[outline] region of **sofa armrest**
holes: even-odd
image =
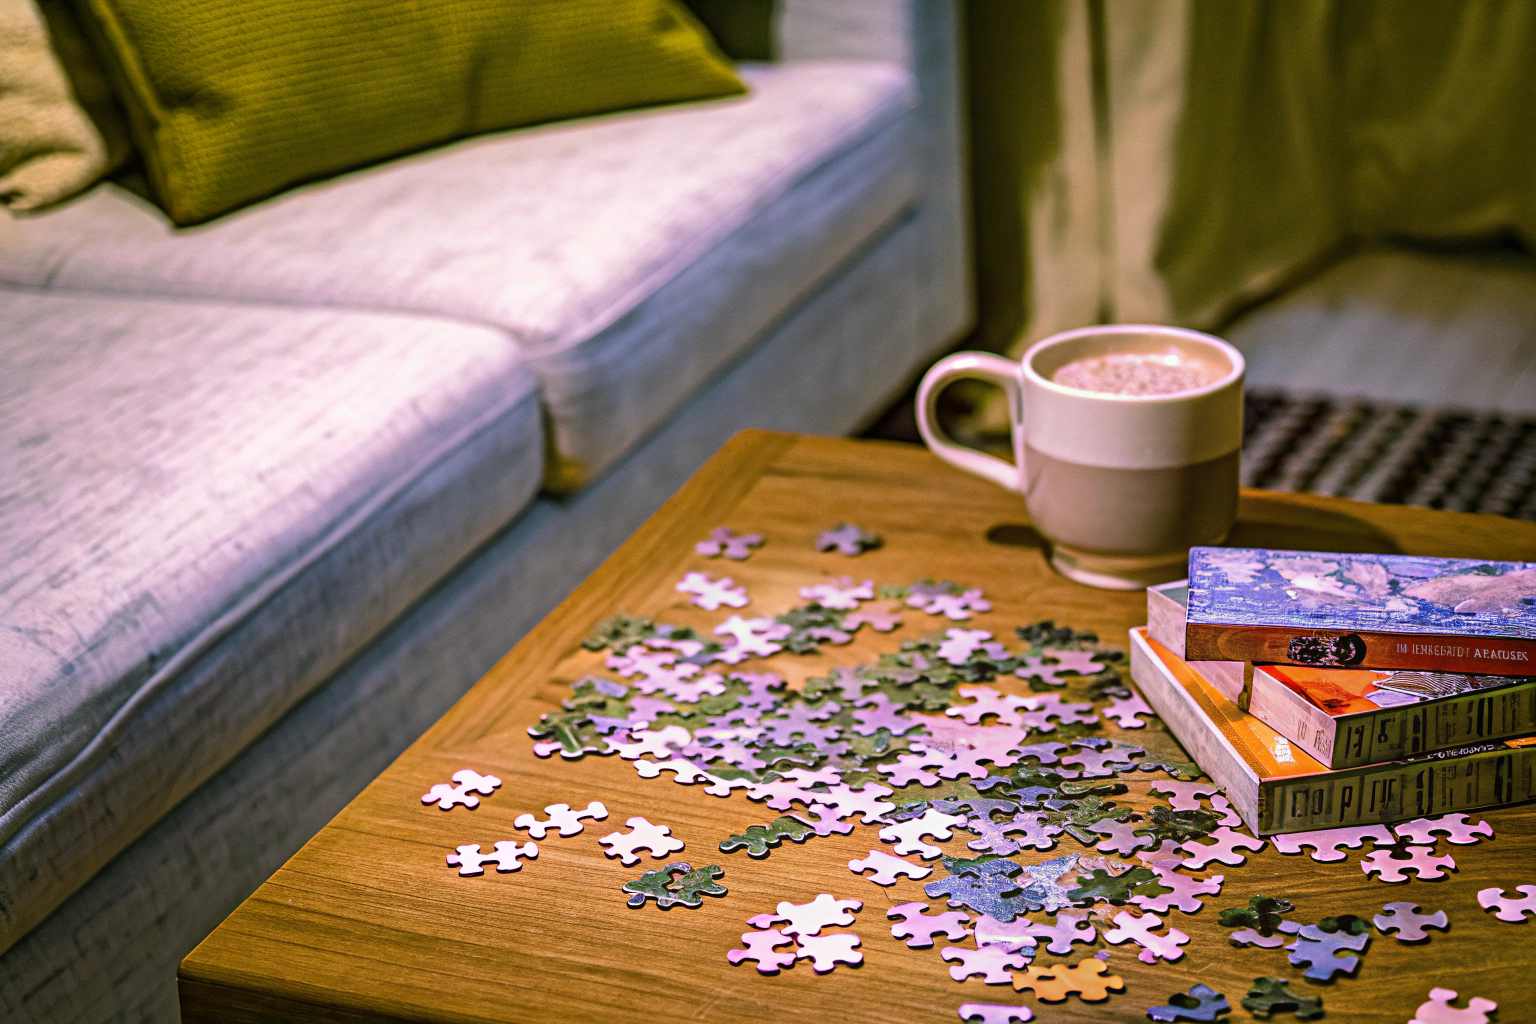
[[[943,8],[948,15],[949,3],[926,0],[780,0],[777,13],[778,57],[783,60],[840,59],[883,60],[912,67],[916,21],[925,14],[921,7]]]

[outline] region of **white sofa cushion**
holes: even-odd
[[[543,443],[535,381],[514,346],[493,329],[415,316],[0,291],[0,622],[0,950],[289,710],[531,501],[540,479]]]
[[[483,137],[298,190],[199,228],[178,231],[155,209],[110,185],[46,216],[0,223],[0,281],[37,288],[98,290],[407,311],[497,326],[512,336],[540,381],[553,435],[553,488],[572,490],[612,463],[913,203],[919,188],[911,120],[914,97],[908,72],[898,64],[826,61],[742,68],[751,91],[744,97],[604,117]]]

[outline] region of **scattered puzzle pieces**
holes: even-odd
[[[1020,969],[1027,966],[1027,957],[1019,952],[999,946],[985,946],[974,949],[950,946],[942,949],[941,956],[945,962],[960,961],[948,971],[953,980],[963,982],[978,974],[986,985],[1009,984],[1014,980],[1010,969]]]
[[[1264,977],[1256,979],[1241,1003],[1243,1007],[1262,1019],[1269,1019],[1274,1013],[1290,1011],[1297,1019],[1306,1020],[1316,1019],[1323,1016],[1322,997],[1307,997],[1292,991],[1288,986],[1288,979],[1281,979]]]
[[[1170,998],[1170,1005],[1149,1007],[1147,1011],[1148,1019],[1159,1022],[1214,1022],[1219,1015],[1229,1014],[1231,1007],[1226,997],[1203,984],[1195,984],[1187,994],[1177,993]]]
[[[662,859],[672,852],[684,850],[684,843],[670,836],[670,826],[653,824],[642,817],[637,816],[629,819],[626,823],[630,833],[616,832],[599,840],[605,848],[605,856],[618,857],[625,866],[632,866],[639,861],[638,850],[648,850],[655,859]]]
[[[1446,877],[1445,871],[1456,871],[1456,863],[1450,855],[1435,857],[1431,847],[1410,846],[1403,850],[1392,848],[1377,850],[1361,861],[1362,871],[1368,875],[1375,875],[1380,882],[1399,883],[1408,881],[1408,872],[1412,872],[1421,880],[1433,880]]]
[[[1155,930],[1163,926],[1164,921],[1154,913],[1138,915],[1123,910],[1112,919],[1117,928],[1105,931],[1104,939],[1112,945],[1132,941],[1143,948],[1138,957],[1142,962],[1154,964],[1161,960],[1173,961],[1182,957],[1185,951],[1179,947],[1189,942],[1189,936],[1177,929],[1170,926],[1164,935],[1154,934]]]
[[[931,874],[933,869],[929,866],[914,864],[909,861],[891,855],[879,850],[870,850],[868,856],[862,859],[849,860],[849,869],[856,874],[872,872],[868,877],[870,881],[883,886],[893,885],[901,876],[907,876],[914,880],[920,880]]]
[[[767,928],[776,923],[783,922],[782,932],[803,941],[806,936],[816,936],[824,927],[852,925],[854,919],[853,914],[859,911],[863,904],[858,900],[838,900],[829,894],[821,893],[811,903],[795,905],[787,901],[779,902],[774,914],[759,914],[747,920],[755,928]]]
[[[695,548],[697,553],[711,558],[723,556],[726,558],[739,561],[747,559],[751,553],[751,549],[760,546],[764,543],[764,538],[758,534],[737,535],[733,530],[727,527],[719,527],[711,531],[706,540],[696,543]]]
[[[1465,813],[1449,813],[1433,818],[1422,818],[1394,826],[1396,835],[1416,844],[1433,845],[1438,834],[1445,834],[1448,842],[1455,845],[1470,845],[1479,842],[1480,837],[1490,839],[1495,836],[1491,825],[1484,821],[1469,824]]]
[[[474,794],[490,795],[502,782],[496,776],[482,775],[472,770],[464,769],[454,772],[451,778],[456,786],[441,783],[433,785],[429,792],[422,797],[422,804],[436,804],[445,812],[456,806],[462,806],[471,810],[479,805],[479,798]]]
[[[593,801],[583,810],[573,810],[566,804],[562,803],[544,807],[544,813],[550,817],[544,821],[539,821],[530,813],[521,814],[513,823],[517,829],[527,830],[533,838],[543,839],[549,829],[557,829],[560,836],[568,837],[581,833],[584,828],[580,819],[605,820],[608,813],[602,802]]]
[[[479,844],[463,845],[456,848],[456,852],[446,856],[447,866],[459,868],[458,874],[462,876],[473,876],[484,875],[484,864],[494,863],[499,874],[519,871],[522,865],[519,858],[536,859],[539,851],[537,845],[531,842],[519,846],[515,841],[501,841],[494,844],[493,852],[481,853]]]
[[[1456,991],[1437,987],[1430,990],[1429,1000],[1419,1006],[1413,1019],[1408,1024],[1488,1024],[1488,1014],[1496,1010],[1498,1005],[1495,1001],[1479,997],[1471,997],[1466,1008],[1459,1008],[1449,1005],[1459,997]]]
[[[971,919],[963,912],[951,911],[933,915],[928,914],[929,905],[922,902],[910,902],[890,907],[887,912],[888,919],[900,917],[901,921],[891,926],[891,933],[894,938],[907,940],[906,945],[911,948],[928,948],[934,945],[933,935],[942,934],[954,942],[963,939],[968,933],[965,923]]]
[[[1309,965],[1303,976],[1308,979],[1323,982],[1331,981],[1336,974],[1354,975],[1360,963],[1358,956],[1337,956],[1342,951],[1362,952],[1370,942],[1369,932],[1353,935],[1342,928],[1332,933],[1323,931],[1318,925],[1306,925],[1299,929],[1296,942],[1284,948],[1291,951],[1289,961],[1293,966]]]
[[[855,556],[882,546],[883,540],[880,535],[867,532],[854,524],[840,523],[835,530],[823,532],[818,538],[815,549],[820,552],[836,551],[846,556]]]
[[[1497,887],[1485,888],[1477,893],[1478,904],[1486,910],[1498,907],[1495,916],[1502,921],[1512,923],[1524,922],[1526,913],[1536,916],[1536,885],[1519,885],[1516,890],[1523,894],[1523,898],[1515,898],[1505,897],[1503,888]]]
[[[1182,844],[1180,849],[1192,855],[1182,862],[1182,866],[1192,870],[1200,870],[1213,860],[1231,866],[1245,864],[1246,858],[1239,850],[1257,852],[1264,849],[1266,842],[1235,831],[1228,827],[1223,826],[1210,833],[1209,838],[1216,842],[1208,844],[1199,843],[1192,840]]]
[[[1382,825],[1368,825],[1271,836],[1277,850],[1283,855],[1296,855],[1302,853],[1305,846],[1313,848],[1312,859],[1318,862],[1334,862],[1347,859],[1342,848],[1359,849],[1369,839],[1376,846],[1393,845],[1397,840],[1389,829]]]
[[[1416,943],[1430,938],[1425,928],[1435,928],[1442,931],[1448,930],[1449,922],[1444,910],[1429,915],[1421,913],[1418,905],[1410,902],[1386,903],[1382,909],[1388,913],[1374,915],[1373,922],[1376,928],[1383,933],[1397,931],[1396,939],[1401,942]]]
[[[748,827],[743,834],[733,835],[719,844],[720,852],[729,853],[744,848],[749,856],[758,859],[768,856],[771,848],[778,847],[783,840],[787,839],[792,842],[801,843],[815,831],[812,827],[792,817],[781,816],[768,825],[755,824]]]
[[[756,961],[759,973],[767,975],[777,974],[780,969],[792,967],[797,958],[798,950],[786,953],[777,952],[778,947],[786,946],[795,947],[796,941],[775,928],[764,931],[756,931],[743,934],[741,940],[745,948],[729,950],[726,957],[734,966],[746,961]]]
[[[977,1021],[981,1024],[1028,1024],[1035,1019],[1033,1012],[1029,1007],[1001,1004],[965,1003],[959,1007],[958,1014],[961,1020],[967,1022]]]
[[[1107,965],[1099,959],[1087,959],[1074,966],[1054,965],[1047,967],[1032,965],[1027,968],[1027,973],[1014,975],[1013,986],[1018,991],[1032,990],[1039,1001],[1046,1002],[1063,1002],[1071,994],[1075,993],[1085,1001],[1095,1002],[1107,999],[1111,991],[1122,991],[1125,983],[1119,976],[1107,974]]]
[[[832,933],[824,935],[800,936],[799,941],[800,948],[796,959],[810,959],[815,972],[819,974],[833,970],[838,963],[857,965],[863,961],[863,953],[855,951],[861,944],[860,937],[850,933]]]

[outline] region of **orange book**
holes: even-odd
[[[1536,798],[1536,735],[1490,741],[1399,759],[1334,770],[1232,699],[1183,659],[1147,635],[1145,626],[1130,631],[1131,673],[1143,695],[1195,761],[1220,787],[1255,834],[1275,834],[1390,822],[1443,813],[1501,806]]]

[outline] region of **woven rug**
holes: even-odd
[[[1247,394],[1242,479],[1245,485],[1284,491],[1317,493],[1368,501],[1497,514],[1536,521],[1536,419],[1450,410],[1376,404],[1364,401],[1260,391]]]

